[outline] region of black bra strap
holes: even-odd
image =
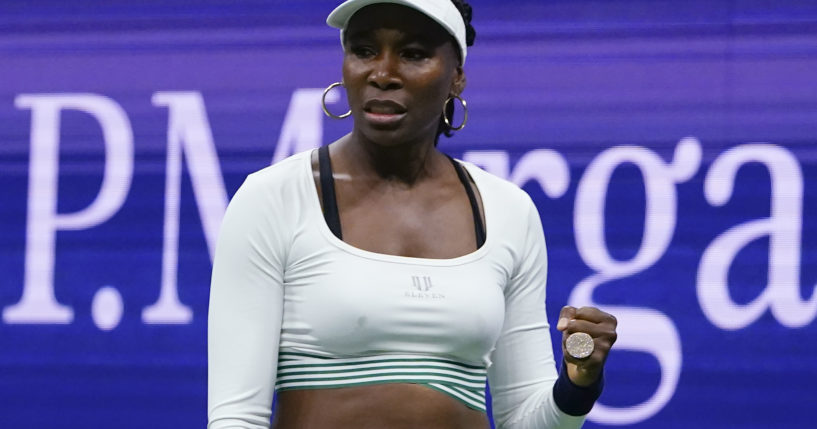
[[[484,226],[477,201],[469,179],[465,171],[459,162],[448,156],[454,167],[459,178],[465,189],[471,206],[475,228],[477,247],[478,248],[482,247],[486,239],[486,234]]]
[[[319,148],[319,172],[323,205],[323,211],[325,220],[328,227],[337,238],[342,240],[342,235],[339,214],[335,192],[334,180],[332,170],[328,146],[323,146]]]

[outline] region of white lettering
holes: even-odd
[[[211,261],[213,257],[219,228],[227,205],[228,199],[202,96],[197,92],[156,92],[151,99],[154,105],[169,108],[168,138],[166,168],[165,206],[162,269],[162,275],[160,295],[157,302],[143,309],[142,320],[147,324],[170,323],[190,323],[193,316],[192,309],[179,301],[177,286],[180,202],[181,189],[182,157],[187,161],[196,203],[201,218]]]
[[[597,287],[609,281],[634,275],[652,265],[666,252],[675,229],[677,200],[675,183],[690,179],[700,166],[701,156],[700,144],[694,137],[679,141],[672,164],[666,164],[654,152],[642,147],[624,146],[607,149],[591,162],[578,185],[574,214],[575,233],[579,252],[586,264],[597,272],[579,283],[571,293],[569,303],[574,306],[597,306],[617,316],[619,337],[614,350],[630,350],[652,354],[661,366],[661,380],[655,393],[644,402],[631,407],[612,407],[597,402],[588,418],[606,424],[630,424],[642,421],[654,415],[671,399],[679,379],[681,367],[681,342],[675,325],[666,315],[656,310],[621,306],[606,306],[595,303],[592,294]],[[645,186],[646,206],[644,230],[641,246],[633,258],[625,261],[616,260],[609,254],[604,235],[604,206],[611,177],[614,170],[623,163],[633,163],[641,172]]]
[[[570,174],[568,164],[564,157],[557,152],[549,149],[539,149],[528,152],[517,162],[512,171],[510,169],[510,160],[506,151],[469,151],[464,153],[463,160],[477,165],[494,175],[511,181],[521,187],[531,180],[535,181],[550,198],[559,198],[566,192],[570,181]]]
[[[508,179],[510,175],[510,160],[507,151],[496,151],[480,150],[478,151],[466,151],[463,155],[463,160],[474,164],[480,167],[486,171],[494,175],[504,179]]]
[[[323,137],[323,112],[321,106],[321,100],[324,89],[303,88],[294,90],[283,124],[282,129],[275,150],[272,162],[273,164],[294,154],[321,146]],[[335,103],[339,97],[337,91],[330,91],[326,97],[326,103]]]
[[[803,187],[803,176],[796,158],[784,148],[775,145],[758,143],[739,146],[726,151],[715,160],[706,177],[704,191],[708,202],[714,206],[724,206],[732,196],[737,171],[744,164],[754,162],[763,164],[769,170],[772,187],[770,206],[772,214],[767,218],[752,220],[731,228],[716,238],[703,253],[698,273],[697,292],[701,307],[707,318],[715,325],[723,329],[731,330],[744,328],[755,321],[770,307],[774,317],[783,325],[792,328],[805,326],[812,321],[817,313],[817,293],[813,293],[809,301],[801,300],[799,280],[801,243]],[[739,251],[751,242],[765,236],[769,236],[768,284],[762,293],[751,302],[745,305],[736,304],[729,296],[728,271]]]
[[[131,126],[126,114],[116,102],[104,96],[92,94],[22,94],[15,98],[15,105],[21,109],[29,108],[32,112],[28,200],[27,235],[23,294],[21,300],[3,310],[3,319],[5,323],[56,324],[72,323],[73,309],[57,302],[54,293],[54,268],[56,231],[61,230],[76,230],[87,229],[105,222],[121,207],[130,189],[133,167],[133,136]],[[57,213],[57,195],[59,176],[60,113],[68,109],[82,111],[94,117],[101,126],[105,150],[105,162],[102,184],[94,201],[84,209],[71,213]]]

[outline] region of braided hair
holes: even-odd
[[[476,32],[471,23],[472,17],[472,7],[464,0],[451,0],[454,5],[460,13],[465,24],[466,30],[466,46],[469,47],[473,45],[476,37]],[[442,116],[438,124],[437,138],[435,141],[435,146],[439,138],[442,133],[447,137],[451,137],[453,133],[450,127],[445,122]],[[445,109],[443,113],[448,118],[450,123],[453,123],[454,115],[454,103],[449,103],[445,105]],[[458,56],[461,55],[459,49],[457,49]],[[463,61],[461,57],[459,61]]]

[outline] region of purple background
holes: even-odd
[[[735,224],[769,215],[769,173],[757,163],[740,169],[731,201],[715,208],[704,199],[703,182],[711,163],[727,149],[753,142],[768,142],[784,148],[797,158],[804,176],[801,296],[810,299],[817,281],[817,14],[816,1],[486,1],[473,1],[477,39],[466,64],[470,118],[467,128],[439,146],[454,157],[473,150],[505,150],[512,163],[533,149],[552,148],[568,161],[571,179],[565,195],[551,200],[534,182],[524,186],[540,207],[551,259],[548,311],[553,320],[574,286],[593,272],[579,256],[574,236],[573,211],[577,185],[587,165],[603,151],[618,144],[645,147],[670,161],[677,141],[689,135],[700,139],[704,161],[694,178],[678,185],[678,219],[670,249],[654,264],[639,274],[601,286],[593,297],[600,303],[657,309],[675,321],[683,347],[681,378],[670,402],[652,417],[629,428],[811,427],[817,419],[813,402],[817,373],[815,322],[794,329],[781,325],[770,312],[743,329],[727,331],[714,326],[703,314],[694,288],[702,252],[711,241]],[[145,325],[140,310],[157,300],[161,271],[168,109],[152,106],[150,97],[157,91],[199,91],[203,96],[227,191],[232,195],[248,173],[270,164],[293,90],[324,87],[340,78],[341,53],[336,31],[322,24],[335,1],[222,1],[58,2],[0,4],[0,307],[18,302],[22,293],[28,193],[31,111],[14,107],[18,94],[94,92],[112,98],[126,111],[134,132],[135,172],[128,198],[114,217],[93,229],[57,232],[55,276],[56,299],[75,308],[71,325],[0,324],[0,428],[203,428],[206,421],[206,318],[210,262],[189,178],[183,172],[178,284],[180,299],[195,311],[191,325]],[[61,118],[59,212],[72,212],[87,206],[99,190],[104,159],[101,131],[93,117],[66,111]],[[606,237],[612,256],[631,259],[641,243],[645,203],[643,180],[637,168],[625,165],[616,170],[606,197]],[[613,406],[634,405],[650,397],[658,382],[659,365],[651,355],[621,350],[610,355],[603,403]],[[769,240],[761,238],[738,253],[729,275],[733,300],[747,304],[765,288]],[[102,285],[116,285],[124,300],[124,315],[117,329],[101,332],[91,320],[91,299]],[[324,120],[325,144],[348,132],[352,123]],[[590,421],[584,427],[607,427]]]

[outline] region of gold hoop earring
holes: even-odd
[[[443,108],[443,118],[446,125],[453,131],[457,131],[462,130],[465,126],[468,119],[468,115],[467,104],[464,99],[457,95],[453,95],[448,98],[445,102]],[[445,112],[448,104],[451,100],[455,99],[459,101],[463,109],[463,120],[461,124],[457,127],[453,127],[450,122]]]
[[[351,109],[344,114],[340,115],[335,115],[331,113],[328,109],[326,105],[326,97],[329,92],[334,88],[338,86],[343,86],[343,82],[335,82],[330,85],[323,91],[322,100],[322,107],[324,114],[333,119],[343,119],[351,115]]]

